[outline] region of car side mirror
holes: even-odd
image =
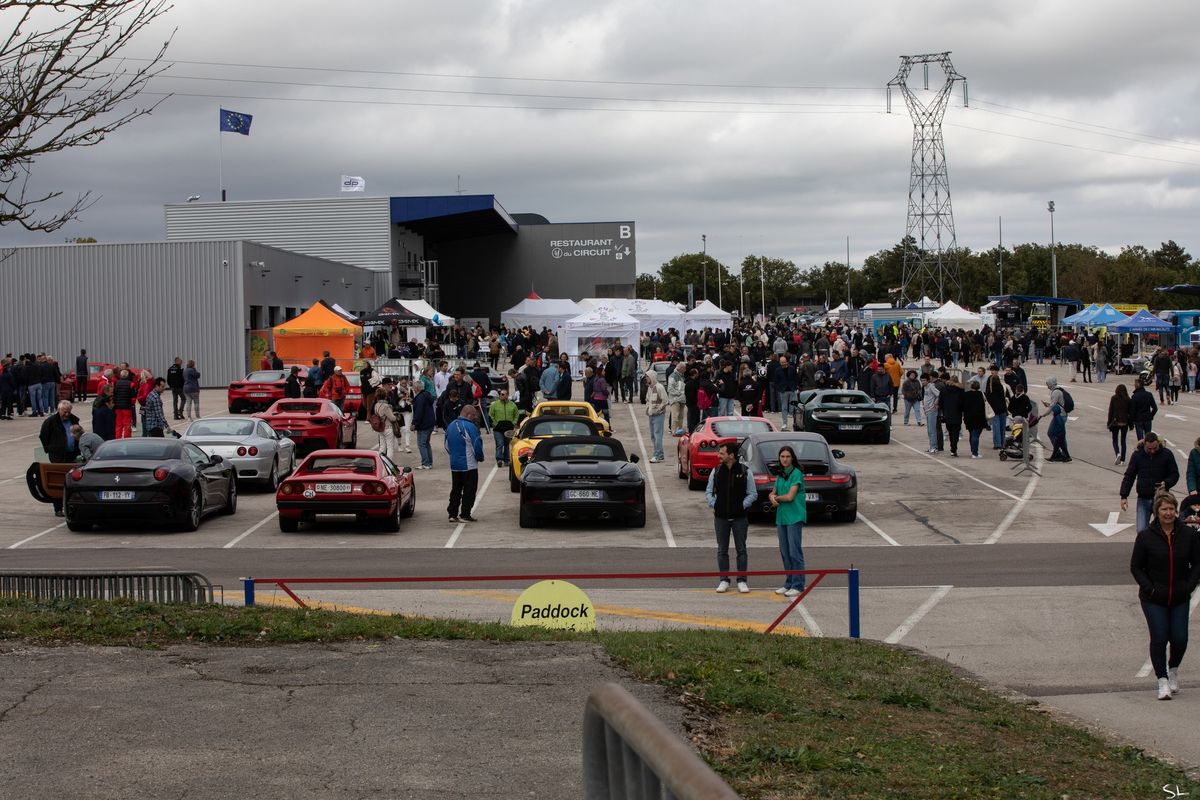
[[[635,453],[630,455],[629,461],[635,464],[639,462],[640,460],[639,456]]]
[[[845,451],[838,449],[834,449],[830,451],[835,459],[842,459],[847,457]]]
[[[219,464],[224,461],[223,456],[215,454],[210,457],[210,463],[214,464]]]
[[[407,474],[412,472],[412,467],[410,466],[405,466],[402,471],[403,473]]]

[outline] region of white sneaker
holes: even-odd
[[[656,457],[651,457],[653,458],[649,459],[649,463],[659,463],[663,461],[665,459]]]
[[[725,580],[721,580],[716,589],[716,593],[724,593],[729,589],[730,583]]]
[[[1157,700],[1171,700],[1171,692],[1168,678],[1159,678],[1157,682],[1158,690]]]
[[[737,584],[738,592],[741,593],[749,593],[750,590],[746,582],[739,581]]]
[[[1168,668],[1168,686],[1172,695],[1175,695],[1179,693],[1178,673],[1178,668]]]
[[[785,587],[781,587],[773,591],[777,595],[783,595],[787,592],[787,588]]]
[[[801,591],[797,589],[793,588],[785,591],[784,594],[785,597],[795,597],[800,595]]]

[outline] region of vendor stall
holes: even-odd
[[[573,364],[578,363],[578,356],[583,353],[594,355],[606,347],[618,344],[638,349],[640,326],[638,319],[611,306],[599,305],[565,322],[559,330],[560,351],[569,355]]]
[[[966,310],[953,301],[947,301],[943,306],[925,315],[926,326],[953,329],[961,328],[967,330],[976,330],[982,327],[983,323],[982,316]]]
[[[701,300],[692,310],[686,313],[686,328],[699,331],[706,329],[721,330],[732,330],[732,316],[708,300]]]
[[[594,309],[602,306],[615,309],[636,319],[642,331],[668,330],[673,328],[679,331],[684,329],[686,322],[686,314],[665,301],[652,299],[602,298],[583,298],[578,304],[585,309]]]
[[[354,364],[356,340],[362,333],[362,327],[349,321],[324,302],[319,300],[305,312],[273,329],[274,347],[277,354],[285,363],[307,365],[315,358],[320,359],[327,350],[343,369],[351,369]]]
[[[586,310],[570,299],[545,299],[538,297],[528,297],[501,314],[501,324],[511,330],[526,327],[538,332],[544,328],[559,329],[566,321],[583,314]]]

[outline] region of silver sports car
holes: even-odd
[[[279,481],[291,474],[295,465],[295,443],[289,438],[280,436],[265,422],[260,419],[237,416],[217,416],[197,420],[189,424],[183,435],[184,439],[194,443],[210,456],[218,455],[235,466],[237,476],[242,481],[257,481],[276,489]]]

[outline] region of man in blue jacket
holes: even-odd
[[[475,406],[468,404],[446,428],[444,446],[449,456],[452,479],[452,485],[448,508],[448,521],[453,523],[477,521],[471,514],[475,500],[478,483],[478,464],[484,460],[483,442],[478,428],[479,412]]]
[[[421,463],[417,469],[432,469],[432,453],[430,441],[436,422],[433,399],[423,381],[416,381],[413,385],[413,407],[411,425],[412,430],[416,432]]]

